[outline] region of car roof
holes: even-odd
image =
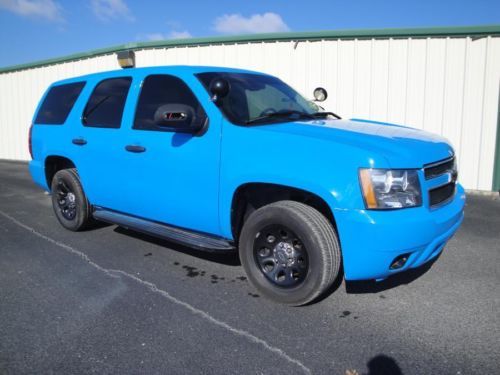
[[[140,72],[145,72],[153,74],[194,74],[210,72],[220,72],[243,73],[247,73],[265,75],[265,73],[248,70],[223,67],[209,66],[199,66],[177,65],[171,65],[169,66],[159,66],[135,68],[130,68],[113,70],[79,76],[57,81],[52,84],[55,85],[66,84],[84,80],[95,79],[102,79],[116,77],[131,74],[131,75]]]

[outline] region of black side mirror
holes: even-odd
[[[182,104],[166,104],[160,106],[156,111],[154,115],[154,122],[156,126],[173,131],[187,133],[197,133],[204,127],[205,121],[200,121],[203,119],[197,119],[195,113],[194,109],[190,106]]]
[[[229,93],[230,89],[230,85],[228,81],[226,79],[222,78],[216,78],[211,81],[209,88],[209,92],[212,94],[212,101],[216,102],[220,99],[224,97]]]
[[[319,87],[315,89],[313,93],[315,99],[314,100],[314,101],[321,102],[325,101],[327,99],[328,95],[326,89],[322,88],[323,87]]]

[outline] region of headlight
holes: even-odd
[[[376,169],[360,169],[359,176],[365,203],[367,209],[391,209],[420,206],[422,202],[420,185],[417,170],[398,170]]]

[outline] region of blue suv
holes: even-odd
[[[385,123],[361,120],[344,120],[302,96],[276,77],[251,71],[211,67],[167,66],[121,70],[89,75],[56,82],[48,90],[38,106],[30,132],[31,174],[36,183],[51,193],[54,212],[62,226],[73,231],[87,228],[96,220],[112,223],[201,249],[224,251],[238,249],[241,262],[250,280],[261,293],[277,302],[293,305],[301,305],[311,302],[327,291],[342,274],[346,280],[383,279],[395,273],[419,266],[436,257],[462,223],[465,198],[464,190],[457,182],[456,160],[453,149],[445,139],[416,129]],[[326,91],[320,88],[315,91],[316,102],[326,99]]]

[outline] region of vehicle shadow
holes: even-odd
[[[113,225],[115,225],[102,221],[94,220],[90,225],[79,231],[84,232],[90,232],[101,229],[109,227]]]
[[[346,292],[350,294],[361,294],[376,293],[395,288],[399,286],[408,284],[419,278],[429,271],[432,266],[440,256],[440,253],[438,256],[425,264],[417,268],[404,271],[393,275],[382,281],[369,280],[357,281],[346,281],[345,284]]]
[[[368,364],[367,362],[368,371],[367,375],[403,375],[402,370],[394,359],[390,357],[383,354],[380,354],[369,360]]]
[[[235,267],[241,266],[241,264],[237,250],[231,251],[207,251],[199,250],[164,239],[121,227],[117,226],[113,230],[117,233],[132,237],[161,247],[208,261]],[[345,281],[345,291],[349,294],[362,294],[377,293],[404,285],[408,284],[419,278],[427,272],[441,255],[438,256],[424,265],[418,268],[409,270],[393,275],[382,281],[369,280],[357,281]],[[327,298],[341,287],[344,277],[343,268],[341,268],[339,275],[335,281],[325,293],[310,304],[316,304]]]
[[[204,251],[181,245],[174,242],[163,239],[139,232],[118,226],[112,230],[114,230],[114,232],[125,235],[163,247],[167,248],[171,250],[192,256],[205,260],[229,266],[239,266],[241,265],[237,251]]]

